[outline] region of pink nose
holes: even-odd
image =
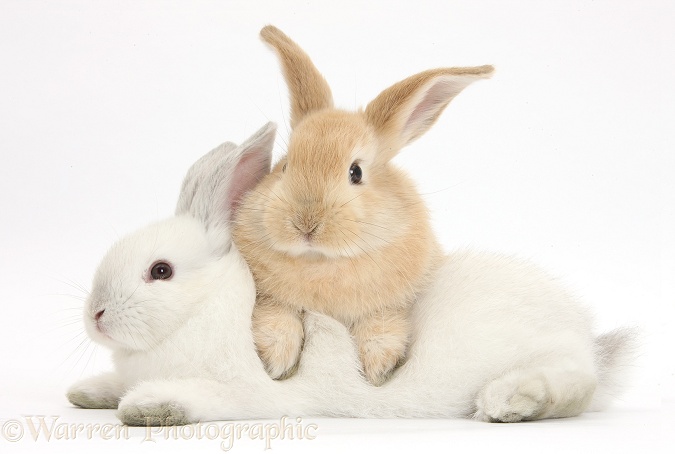
[[[103,314],[105,310],[102,310],[98,312],[95,315],[95,321],[97,321],[98,323],[98,321]]]

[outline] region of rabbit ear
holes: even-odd
[[[175,213],[177,215],[186,214],[190,212],[196,195],[201,184],[213,170],[217,167],[219,162],[226,160],[233,150],[237,148],[237,145],[231,142],[225,142],[202,157],[191,166],[183,181]]]
[[[277,126],[270,122],[239,146],[228,143],[223,144],[198,160],[190,169],[184,181],[175,214],[189,214],[200,220],[208,227],[229,222],[243,195],[257,184],[270,171],[272,150]]]
[[[430,128],[453,98],[474,81],[490,77],[495,70],[491,65],[477,67],[455,68],[445,68],[430,70],[417,74],[397,83],[385,90],[367,106],[365,113],[367,120],[375,129],[384,144],[384,159],[388,160],[394,157],[401,148],[418,138]]]
[[[263,177],[269,174],[271,168],[272,152],[276,131],[276,124],[269,122],[238,147],[236,166],[230,169],[231,176],[228,184],[223,189],[227,194],[224,210],[230,214],[234,212],[239,205],[244,194],[257,185]],[[223,204],[221,198],[220,204],[216,198],[216,207]],[[229,214],[226,219],[229,220]]]
[[[313,111],[333,107],[333,101],[331,91],[326,81],[316,68],[306,53],[294,42],[276,27],[270,25],[263,28],[260,33],[261,38],[275,50],[280,61],[290,94],[291,102],[291,128],[295,127],[306,114]]]

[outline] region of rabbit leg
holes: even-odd
[[[273,379],[281,379],[286,378],[292,374],[296,366],[302,349],[304,334],[301,316],[297,309],[277,302],[269,297],[259,296],[253,311],[252,322],[252,328],[254,339],[258,353],[265,366],[267,372]]]
[[[576,416],[584,411],[590,403],[596,386],[596,379],[594,373],[579,368],[567,367],[561,363],[560,365],[513,370],[487,384],[479,394],[476,403],[477,410],[473,417],[488,422],[515,422],[548,418],[556,418]]]
[[[118,407],[118,404],[125,391],[125,387],[121,378],[116,372],[109,372],[80,381],[71,386],[66,394],[68,400],[73,404],[82,408],[95,409],[114,409]]]
[[[277,414],[275,398],[278,394],[274,385],[279,385],[265,377],[264,383],[272,384],[266,387],[256,383],[249,376],[242,380],[235,379],[231,382],[224,383],[207,378],[157,379],[142,382],[126,394],[120,403],[116,415],[122,423],[132,426],[162,426],[191,424],[203,421],[242,419],[253,419]]]
[[[378,386],[384,383],[394,368],[404,357],[409,341],[411,327],[409,322],[407,309],[397,308],[384,308],[372,315],[358,320],[352,324],[351,331],[359,348],[359,353],[363,366],[366,378],[373,384]]]
[[[214,386],[210,380],[193,378],[195,379],[165,380],[154,380],[143,382],[127,393],[121,401],[118,408],[117,415],[122,423],[133,426],[159,426],[182,425],[198,422],[200,418],[199,414],[204,412],[204,408],[207,404],[216,405],[218,400],[212,395],[211,390]]]

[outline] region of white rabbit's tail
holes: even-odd
[[[598,383],[589,411],[598,411],[607,407],[611,402],[619,397],[625,389],[628,383],[631,370],[633,368],[638,351],[638,331],[633,328],[623,328],[616,329],[600,335],[595,340],[595,359],[598,378]]]

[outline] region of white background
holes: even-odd
[[[437,232],[447,250],[467,246],[528,257],[562,278],[596,313],[598,331],[633,324],[643,329],[643,352],[634,371],[633,387],[611,411],[566,420],[517,425],[492,425],[466,421],[374,421],[309,419],[320,426],[317,439],[277,444],[275,451],[327,449],[423,449],[441,443],[445,451],[460,449],[509,451],[518,449],[639,451],[664,449],[667,414],[672,419],[675,392],[672,344],[675,260],[674,111],[675,5],[665,1],[425,1],[253,2],[25,2],[2,0],[0,4],[0,389],[0,422],[28,415],[56,415],[68,423],[116,422],[112,412],[73,410],[62,395],[71,382],[108,367],[108,351],[87,342],[79,318],[81,302],[99,259],[119,236],[172,212],[183,174],[195,159],[225,140],[241,142],[269,119],[280,125],[275,156],[281,155],[287,135],[288,95],[274,55],[258,39],[259,28],[273,22],[302,45],[331,84],[337,105],[349,109],[364,105],[386,87],[407,76],[432,67],[495,64],[495,78],[472,85],[454,101],[428,134],[403,151],[396,161],[414,176],[432,211]],[[102,438],[35,442],[26,438],[13,446],[25,449],[189,449],[218,452],[217,441],[203,440],[144,442],[138,433],[120,446]],[[263,451],[260,441],[236,441],[235,450]],[[10,444],[0,435],[0,451]]]

